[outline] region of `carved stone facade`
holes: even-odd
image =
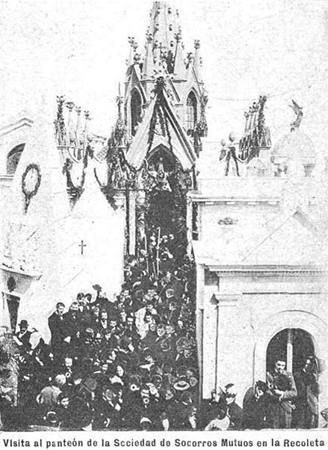
[[[241,404],[247,390],[259,380],[265,381],[267,370],[271,369],[277,350],[286,358],[288,370],[294,373],[302,368],[305,359],[311,355],[316,357],[320,393],[318,399],[317,411],[324,410],[328,401],[327,346],[327,266],[328,262],[327,243],[327,197],[327,174],[323,165],[316,161],[314,146],[309,137],[295,127],[271,148],[270,135],[262,117],[264,102],[263,98],[247,112],[245,134],[236,145],[236,138],[232,134],[229,146],[224,143],[220,158],[220,144],[206,139],[197,166],[200,173],[197,182],[197,189],[189,194],[193,205],[197,205],[197,239],[193,243],[197,266],[197,327],[203,398],[209,398],[213,389],[234,383],[238,392],[237,401]],[[277,172],[279,167],[285,167],[282,174]],[[257,141],[262,133],[262,142]]]
[[[154,2],[150,16],[150,23],[146,35],[145,54],[139,54],[139,47],[133,36],[129,37],[130,55],[127,64],[124,97],[118,96],[118,118],[108,145],[109,176],[104,191],[113,199],[120,192],[126,196],[128,216],[127,221],[127,230],[128,244],[126,248],[128,254],[134,255],[147,247],[147,240],[155,229],[160,229],[160,235],[177,234],[180,241],[184,241],[184,247],[187,248],[187,192],[196,188],[195,163],[201,150],[201,138],[207,135],[207,127],[205,110],[208,98],[201,75],[200,42],[195,40],[194,51],[185,56],[178,10],[166,2]],[[176,205],[168,208],[168,216],[172,218],[170,224],[168,217],[160,217],[160,211],[169,205]],[[155,209],[162,203],[162,208]]]

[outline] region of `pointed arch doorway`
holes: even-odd
[[[192,178],[189,171],[184,171],[179,160],[171,150],[163,145],[159,145],[148,156],[147,160],[145,197],[144,202],[143,215],[144,231],[142,235],[147,234],[146,243],[156,242],[157,249],[160,244],[167,249],[174,259],[177,264],[182,264],[187,248],[187,192],[192,186]],[[150,246],[142,242],[140,248]],[[162,255],[164,259],[169,254],[164,251]]]

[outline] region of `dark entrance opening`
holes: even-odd
[[[270,342],[267,349],[267,370],[273,370],[277,357],[283,357],[286,362],[288,370],[294,373],[302,369],[306,359],[310,356],[314,355],[314,347],[312,338],[309,333],[301,329],[284,329],[275,335]]]
[[[319,391],[318,376],[320,368],[314,353],[314,346],[312,337],[309,333],[301,329],[284,329],[275,335],[269,343],[267,350],[267,370],[273,373],[275,364],[278,359],[286,361],[287,370],[293,374],[297,392],[297,396],[289,402],[293,405],[291,427],[303,429],[317,428],[318,424],[319,404]]]
[[[20,300],[20,298],[16,296],[9,294],[3,294],[7,296],[6,297],[8,308],[10,319],[10,325],[13,333],[14,331],[15,333],[17,324],[18,311]]]
[[[153,154],[148,162],[148,173],[151,177],[152,181],[152,185],[147,194],[145,219],[147,235],[156,237],[156,241],[170,236],[174,238],[172,242],[168,238],[168,247],[178,265],[182,260],[186,253],[187,241],[186,216],[186,196],[189,186],[190,178],[189,174],[182,171],[179,161],[169,152],[162,149]]]

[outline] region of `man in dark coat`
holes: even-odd
[[[78,301],[73,301],[70,307],[68,312],[64,314],[64,326],[65,340],[68,344],[69,349],[73,352],[78,352],[79,345],[80,341],[80,334],[82,328],[79,315],[78,305]]]
[[[63,349],[64,345],[65,332],[64,319],[64,315],[65,305],[61,302],[56,303],[56,309],[51,315],[48,319],[48,324],[51,334],[51,345],[53,353],[56,358],[60,355]]]
[[[30,350],[31,346],[30,340],[31,336],[32,333],[28,330],[28,324],[27,320],[21,320],[21,321],[19,325],[19,331],[15,334],[16,340],[16,342],[22,350],[23,351]]]
[[[258,381],[255,386],[254,393],[253,389],[251,394],[247,399],[247,394],[246,394],[243,407],[243,429],[253,429],[257,430],[267,428],[268,409],[269,405],[269,399],[267,394],[268,388],[267,384],[261,381]]]
[[[295,407],[290,401],[295,399],[297,395],[297,391],[293,375],[285,370],[286,364],[283,358],[281,358],[276,360],[275,366],[273,372],[267,372],[267,382],[269,387],[270,403],[269,419],[270,425],[268,427],[276,429],[291,429],[292,413]]]
[[[302,369],[294,374],[297,391],[297,396],[294,402],[296,409],[293,415],[293,422],[295,427],[305,429],[316,428],[318,425],[318,395],[319,391],[318,384],[318,376],[316,372],[316,367],[314,359],[310,357],[306,360]]]

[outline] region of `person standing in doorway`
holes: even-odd
[[[297,391],[297,396],[294,403],[296,408],[293,420],[296,428],[307,429],[316,428],[318,425],[318,392],[319,394],[318,377],[316,367],[316,363],[314,357],[310,356],[306,360],[302,369],[294,374]]]
[[[297,390],[294,378],[292,374],[286,370],[286,363],[284,358],[277,358],[273,371],[267,373],[267,381],[269,388],[268,394],[270,395],[269,416],[269,428],[278,429],[290,429],[292,421],[292,413],[295,408],[292,402],[297,396]]]

